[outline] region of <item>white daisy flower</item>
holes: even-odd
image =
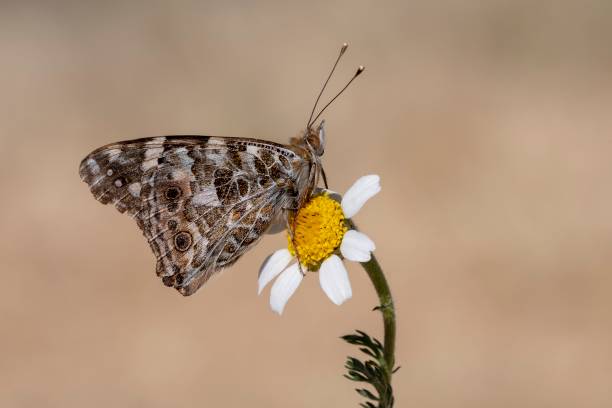
[[[351,186],[339,203],[326,192],[315,196],[296,214],[294,241],[297,248],[303,271],[318,272],[321,288],[334,304],[339,305],[353,296],[347,271],[338,252],[345,259],[357,262],[368,262],[376,245],[367,235],[355,230],[349,230],[347,220],[356,215],[366,201],[381,191],[379,175],[368,175],[360,178]],[[266,285],[278,276],[272,287],[270,294],[270,307],[281,315],[288,300],[297,289],[304,276],[296,262],[288,266],[297,255],[291,239],[288,235],[288,247],[276,251],[266,258],[259,272],[258,289],[259,294]]]

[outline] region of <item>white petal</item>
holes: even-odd
[[[277,312],[279,315],[282,314],[284,307],[289,299],[298,287],[303,278],[302,272],[300,271],[297,262],[283,271],[272,287],[270,295],[270,305],[273,311]]]
[[[351,218],[359,211],[366,201],[375,195],[381,190],[380,181],[380,177],[377,175],[368,175],[360,178],[352,185],[343,197],[341,205],[346,218]]]
[[[369,261],[371,257],[371,253],[375,248],[374,242],[366,235],[355,230],[348,230],[344,236],[340,248],[341,253],[346,259],[357,262],[365,262]]]
[[[350,283],[346,269],[343,264],[342,260],[336,255],[332,255],[322,263],[319,272],[320,286],[333,303],[339,305],[352,297],[352,292]]]
[[[292,258],[292,257],[288,249],[284,248],[276,251],[265,259],[259,271],[258,284],[258,293],[259,295],[265,286],[287,267]]]

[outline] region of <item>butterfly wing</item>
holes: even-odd
[[[184,295],[191,295],[219,270],[232,264],[255,243],[285,208],[296,208],[300,189],[307,182],[310,164],[303,152],[293,147],[252,139],[193,136],[167,136],[111,144],[95,150],[82,161],[80,168],[81,177],[89,186],[94,197],[104,204],[112,203],[119,211],[131,214],[145,235],[157,259],[156,272],[167,286],[173,286]]]

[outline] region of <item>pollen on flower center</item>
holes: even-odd
[[[340,245],[347,228],[345,224],[345,218],[340,204],[324,193],[313,198],[303,207],[298,211],[295,221],[294,240],[300,262],[309,270],[317,270],[323,260],[329,257]],[[290,236],[288,233],[288,249],[292,255],[296,257],[296,251]]]

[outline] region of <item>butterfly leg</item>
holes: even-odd
[[[327,179],[326,174],[322,166],[321,165],[320,170],[324,183],[326,191],[327,190],[329,189]]]

